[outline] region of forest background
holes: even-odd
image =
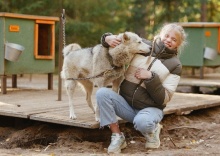
[[[220,0],[0,0],[0,12],[6,12],[32,15],[53,16],[60,17],[63,9],[65,9],[65,39],[67,44],[75,42],[80,44],[83,47],[90,47],[100,43],[100,38],[103,33],[110,32],[116,34],[127,31],[131,31],[136,33],[141,36],[150,40],[152,39],[162,25],[168,22],[220,22]],[[59,31],[59,24],[63,23],[57,23],[56,30],[56,53],[58,53]]]

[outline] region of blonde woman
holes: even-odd
[[[150,57],[155,58],[152,64],[156,60],[154,69],[147,69],[144,67],[138,67],[132,66],[128,68],[129,72],[126,72],[125,80],[121,83],[119,94],[107,88],[100,88],[96,94],[97,101],[100,111],[100,127],[109,126],[112,133],[111,142],[108,148],[108,153],[120,153],[122,149],[127,146],[125,137],[118,124],[117,117],[118,116],[125,120],[134,124],[134,128],[142,133],[146,140],[145,148],[160,148],[160,140],[159,136],[162,126],[159,124],[164,117],[163,110],[171,99],[180,79],[182,67],[181,63],[177,55],[181,48],[186,42],[186,35],[182,27],[174,22],[163,26],[159,34],[155,38],[152,45],[153,51]],[[107,48],[110,46],[113,47],[117,46],[122,41],[110,33],[105,33],[101,39],[102,45]],[[139,58],[132,62],[136,64],[141,61]],[[158,68],[163,70],[157,72]],[[143,39],[148,44],[150,42]],[[146,63],[142,65],[145,66]]]

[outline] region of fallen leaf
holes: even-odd
[[[133,140],[131,140],[130,143],[132,144],[137,143]]]

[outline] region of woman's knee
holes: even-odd
[[[100,88],[96,91],[96,99],[103,98],[103,96],[106,96],[107,92],[108,94],[109,89],[104,87]]]
[[[111,89],[105,88],[104,87],[99,89],[98,89],[96,93],[96,97],[97,105],[102,106],[106,105],[111,104],[111,95],[112,97],[111,92],[112,94]]]
[[[134,119],[133,124],[134,124],[134,128],[139,131],[143,134],[147,133],[151,133],[153,132],[155,127],[155,123],[153,121],[149,120],[146,119],[140,116],[137,117],[137,115]]]

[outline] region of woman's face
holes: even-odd
[[[171,31],[173,30],[169,31],[169,32],[162,35],[161,39],[163,43],[164,43],[166,47],[172,50],[177,50],[177,48],[180,44],[180,38],[179,34],[175,31]]]

